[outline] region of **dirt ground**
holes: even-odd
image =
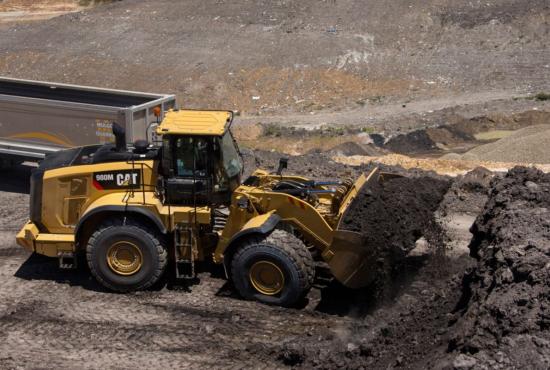
[[[0,26],[7,25],[21,24],[23,22],[31,22],[45,20],[71,13],[83,10],[89,7],[102,3],[102,1],[86,0],[2,0],[0,3]]]
[[[353,291],[320,277],[305,301],[297,309],[283,309],[241,300],[217,268],[202,265],[196,285],[167,284],[150,291],[124,295],[107,292],[92,279],[84,263],[78,271],[60,271],[55,260],[32,255],[15,245],[14,236],[28,216],[30,166],[21,166],[0,175],[0,369],[77,368],[220,368],[422,369],[549,368],[550,344],[548,333],[548,175],[520,168],[503,175],[519,163],[550,172],[545,142],[550,109],[550,82],[549,40],[550,5],[544,0],[503,0],[488,2],[460,0],[322,1],[126,0],[91,7],[92,2],[0,0],[0,75],[124,89],[174,93],[183,107],[237,110],[233,128],[243,149],[248,173],[258,166],[273,171],[282,153],[292,154],[288,171],[319,179],[352,178],[375,167],[413,178],[394,183],[400,197],[391,200],[382,190],[360,196],[351,225],[358,231],[377,229],[370,217],[386,222],[375,241],[402,251],[369,288]],[[373,194],[392,206],[379,212],[367,207]],[[407,212],[399,210],[400,204],[412,206]]]
[[[152,367],[229,368],[275,368],[289,366],[288,346],[294,342],[324,345],[356,351],[360,344],[354,334],[358,327],[385,341],[397,334],[387,335],[385,325],[394,330],[394,317],[402,310],[408,311],[414,302],[422,302],[426,311],[434,309],[443,310],[456,303],[460,290],[448,291],[447,280],[459,281],[458,275],[468,263],[464,244],[456,247],[453,257],[430,258],[430,252],[425,250],[407,258],[402,264],[400,273],[388,278],[387,301],[375,300],[369,291],[346,291],[332,283],[318,282],[301,309],[281,309],[241,300],[217,271],[199,274],[200,283],[189,287],[165,287],[161,290],[125,295],[109,293],[96,284],[84,267],[78,272],[57,270],[57,261],[29,254],[15,244],[13,236],[27,218],[29,168],[21,166],[16,172],[2,173],[1,215],[3,222],[0,247],[0,368],[38,368],[43,366],[61,368],[148,368]],[[396,361],[391,347],[378,346],[373,366],[381,368]],[[291,162],[290,170],[304,170],[300,161]],[[415,324],[418,318],[414,315],[401,323]],[[413,349],[417,350],[425,344],[423,338]],[[430,283],[434,276],[440,277],[436,286]],[[434,293],[437,297],[444,293],[445,298],[432,301]],[[320,361],[318,365],[327,366],[332,362]]]
[[[25,191],[29,169],[22,168],[16,173],[2,173],[2,221],[0,257],[0,368],[58,368],[63,369],[86,368],[217,368],[221,366],[239,368],[274,368],[282,365],[274,358],[262,357],[257,354],[259,348],[276,346],[289,336],[310,333],[313,337],[330,335],[333,327],[349,325],[350,319],[330,315],[314,308],[319,305],[320,297],[313,294],[306,310],[287,310],[269,307],[236,298],[223,279],[211,277],[207,272],[200,275],[200,283],[189,289],[166,289],[129,295],[114,294],[103,291],[90,277],[86,270],[75,272],[58,270],[56,261],[30,255],[14,244],[14,233],[26,219],[28,197]]]

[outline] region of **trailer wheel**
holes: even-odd
[[[88,242],[86,250],[86,254],[88,265],[92,274],[100,284],[111,290],[119,292],[128,292],[147,289],[157,282],[164,273],[167,263],[167,252],[158,233],[139,222],[129,219],[125,222],[116,219],[105,222],[93,233]]]
[[[314,273],[314,264],[312,256],[302,241],[287,231],[276,229],[268,236],[250,238],[244,241],[232,259],[231,268],[231,274],[232,280],[237,290],[245,299],[256,300],[266,304],[290,307],[297,303],[306,296],[310,289]]]

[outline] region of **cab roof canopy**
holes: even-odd
[[[172,134],[177,135],[196,135],[219,136],[223,135],[229,127],[234,113],[227,111],[209,111],[187,110],[170,110],[165,115],[163,120],[157,129],[157,133],[160,135]]]

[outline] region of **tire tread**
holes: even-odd
[[[87,243],[86,250],[87,263],[91,273],[98,282],[102,285],[113,291],[122,293],[137,290],[144,290],[151,287],[160,279],[164,272],[168,261],[168,255],[166,249],[161,241],[162,239],[158,232],[152,228],[134,219],[128,218],[124,221],[117,219],[109,219],[102,223],[96,231],[92,234]],[[120,227],[124,226],[137,229],[145,233],[150,239],[156,247],[159,260],[158,264],[151,279],[136,287],[131,289],[114,285],[102,278],[92,263],[92,256],[93,250],[96,246],[97,240],[102,233],[112,228]]]
[[[240,260],[241,256],[250,250],[256,248],[260,245],[284,252],[289,257],[296,268],[299,276],[298,285],[302,293],[302,298],[308,293],[315,277],[315,265],[310,252],[301,240],[286,230],[279,229],[275,229],[272,233],[266,236],[257,236],[251,237],[245,240],[235,254],[232,260],[231,276],[234,283],[237,279],[237,271],[234,267],[236,261]],[[245,297],[244,292],[239,292]]]

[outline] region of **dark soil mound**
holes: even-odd
[[[376,134],[371,134],[369,135],[374,145],[378,147],[382,147],[383,146],[385,142],[385,138],[383,135],[375,133]]]
[[[367,188],[358,196],[343,220],[343,228],[364,234],[366,243],[378,250],[380,254],[387,255],[393,259],[401,259],[411,250],[415,247],[415,243],[421,236],[425,235],[427,230],[434,226],[434,212],[438,207],[450,185],[450,181],[441,179],[424,176],[415,178],[403,177],[390,179]]]
[[[372,293],[372,287],[351,292],[342,291],[341,287],[335,286],[333,294],[324,295],[322,300],[335,306],[341,306],[349,302],[352,310],[342,313],[337,311],[332,313],[356,317],[349,325],[337,332],[318,337],[291,337],[271,354],[283,364],[297,368],[346,369],[429,368],[440,367],[439,359],[444,356],[448,341],[447,333],[450,313],[454,310],[461,298],[461,281],[465,268],[472,265],[473,259],[466,256],[456,259],[437,253],[418,255],[409,253],[404,259],[393,265],[389,275],[384,272],[380,275],[390,283],[382,287],[390,291],[382,297]],[[395,246],[387,250],[403,253],[412,248],[418,235],[424,234],[431,248],[437,247],[438,228],[433,219],[434,211],[449,185],[449,180],[418,171],[410,174],[411,178],[397,178],[374,187],[370,191],[360,194],[354,207],[346,218],[348,228],[365,233],[372,229],[380,238],[377,242]],[[483,182],[486,172],[481,169],[459,180],[463,185],[465,195],[470,189],[478,189],[474,183]]]
[[[275,151],[241,149],[245,164],[245,176],[251,174],[254,170],[259,168],[272,172],[277,170],[280,157],[289,157],[288,168],[285,173],[298,175],[308,177],[314,179],[338,179],[351,178],[356,179],[360,174],[369,172],[378,167],[382,171],[412,177],[427,177],[444,180],[448,178],[438,174],[433,171],[427,171],[415,168],[409,169],[404,169],[403,167],[387,165],[372,162],[358,166],[348,165],[333,161],[330,156],[325,153],[312,153],[296,156],[291,156]]]
[[[448,213],[465,213],[475,215],[479,214],[482,210],[488,198],[490,187],[490,183],[495,174],[489,170],[483,167],[478,167],[462,176],[458,176],[454,181],[449,191],[445,196],[442,209]]]
[[[380,155],[384,152],[374,145],[367,144],[363,145],[355,142],[345,142],[330,149],[326,154],[330,156],[351,156],[355,155],[368,156],[375,156]]]
[[[329,156],[323,153],[313,153],[297,156],[289,156],[279,152],[273,151],[243,149],[242,152],[244,158],[246,175],[248,175],[256,169],[259,168],[272,172],[276,172],[280,157],[289,157],[288,168],[285,173],[290,174],[294,174],[315,179],[323,179],[346,178],[346,177],[355,178],[364,170],[363,167],[354,167],[333,161]],[[371,168],[374,166],[365,166],[367,167]]]
[[[430,152],[437,149],[436,143],[432,140],[425,130],[418,130],[406,134],[397,136],[389,140],[384,146],[385,149],[388,149],[394,152],[403,154],[420,153]]]
[[[469,364],[470,368],[493,368],[497,367],[516,368],[548,368],[550,363],[550,176],[532,168],[516,167],[503,178],[494,180],[488,202],[472,228],[474,237],[469,247],[471,256],[478,260],[477,267],[465,275],[463,282],[463,298],[457,310],[460,316],[455,326],[454,334],[450,341],[448,350],[460,356],[451,358],[455,367]]]

